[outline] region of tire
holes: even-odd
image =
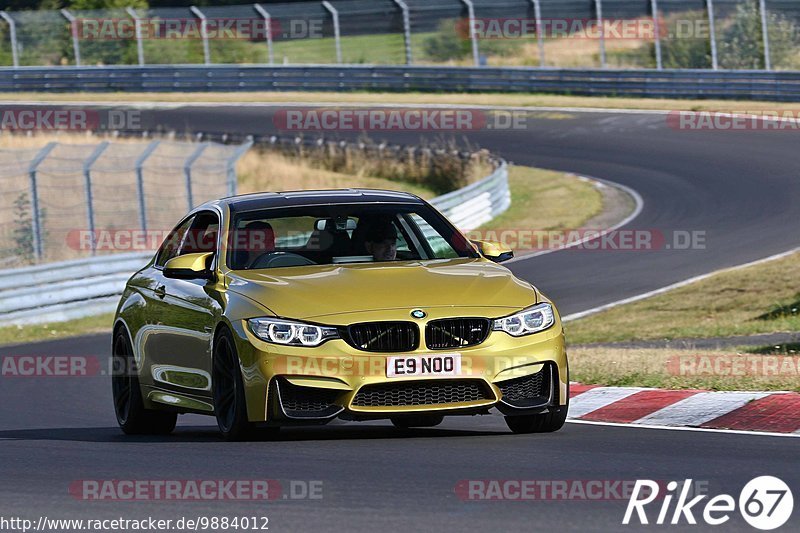
[[[569,404],[569,385],[567,385],[567,402],[556,411],[552,411],[544,414],[516,416],[506,416],[505,419],[507,425],[512,432],[518,434],[541,433],[555,432],[561,429],[566,421]]]
[[[127,332],[124,328],[118,328],[113,339],[112,352],[114,359],[112,373],[112,391],[115,412],[119,426],[125,434],[134,435],[138,434],[161,435],[169,434],[174,430],[177,419],[177,413],[171,412],[145,409],[132,348]]]
[[[223,330],[215,342],[213,354],[212,389],[214,412],[221,435],[226,441],[236,441],[249,440],[257,437],[256,426],[248,420],[244,385],[239,363],[239,359],[232,336],[227,330]]]
[[[441,415],[410,415],[412,416],[397,417],[391,418],[391,422],[396,428],[405,429],[425,427],[434,427],[442,423],[444,417]]]

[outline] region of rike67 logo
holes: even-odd
[[[682,485],[675,481],[668,482],[665,493],[659,493],[663,485],[651,480],[637,480],[628,504],[622,523],[626,525],[637,522],[645,526],[653,519],[652,512],[659,508],[655,524],[662,525],[668,523],[674,525],[684,523],[694,525],[698,523],[695,514],[699,515],[706,524],[715,526],[725,524],[737,508],[737,502],[732,495],[723,494],[712,497],[704,502],[708,495],[691,495],[692,479],[686,479]],[[738,499],[738,511],[749,525],[760,530],[773,530],[785,524],[793,513],[793,495],[788,485],[779,478],[771,476],[760,476],[749,481],[740,492]],[[658,500],[662,505],[654,504],[649,517],[645,507]]]

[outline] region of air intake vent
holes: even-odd
[[[348,327],[345,339],[350,345],[360,350],[372,352],[406,352],[416,350],[419,345],[419,330],[416,324],[409,322],[376,322],[355,324]]]
[[[477,345],[483,342],[489,334],[490,326],[490,320],[483,318],[453,318],[430,321],[426,327],[426,346],[430,349],[439,349],[460,348]]]
[[[552,379],[551,375],[553,371],[550,366],[545,365],[543,369],[536,373],[498,383],[497,384],[503,394],[502,401],[516,407],[528,407],[545,403],[549,401],[552,383]]]
[[[435,405],[488,400],[494,400],[495,396],[486,384],[480,380],[445,380],[377,384],[364,386],[358,391],[351,405],[362,407],[377,407]]]

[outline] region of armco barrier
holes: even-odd
[[[149,259],[153,254],[134,253],[89,258],[0,271],[0,326],[37,323],[56,322],[113,311],[127,279]]]
[[[465,68],[455,67],[340,65],[332,66],[313,66],[167,65],[139,67],[36,67],[0,68],[0,92],[40,91],[55,92],[176,92],[209,91],[389,91],[546,93],[579,95],[672,98],[748,99],[778,101],[800,101],[800,71],[650,70],[519,68]]]
[[[115,309],[125,283],[132,273],[143,266],[154,255],[150,253],[133,253],[104,256],[0,271],[0,327],[4,326],[56,322],[111,312]],[[507,163],[501,161],[492,174],[466,187],[433,199],[431,203],[463,230],[474,229],[506,210],[510,204]]]

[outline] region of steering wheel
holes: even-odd
[[[286,267],[313,265],[317,263],[301,255],[292,252],[274,251],[270,251],[260,255],[253,260],[248,267],[250,269],[262,269]]]

